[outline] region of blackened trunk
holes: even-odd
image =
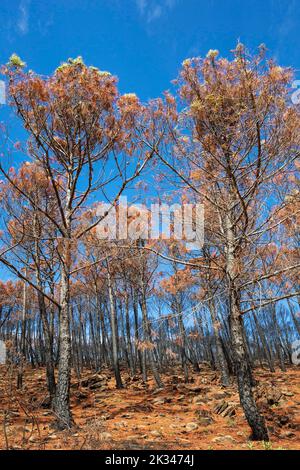
[[[247,359],[243,335],[243,329],[242,318],[234,296],[232,294],[230,310],[230,319],[231,335],[234,358],[235,369],[237,380],[240,401],[249,425],[252,431],[252,440],[269,441],[268,433],[263,416],[259,412],[254,397],[252,385],[252,376]]]
[[[212,300],[210,303],[210,311],[212,319],[213,328],[215,340],[217,359],[217,364],[218,368],[221,373],[221,382],[224,387],[226,387],[230,385],[229,371],[226,359],[224,353],[220,336],[220,323],[218,322],[217,315],[214,302]]]
[[[136,292],[134,292],[133,299],[134,322],[135,324],[135,336],[136,352],[135,365],[135,369],[137,366],[136,364],[138,359],[140,370],[144,378],[144,373],[142,353],[139,346],[140,346],[139,324],[138,317],[138,297]]]
[[[149,344],[149,349],[147,349],[147,353],[149,360],[149,364],[155,380],[157,387],[162,388],[163,386],[155,361],[154,352],[153,353],[154,345],[151,338],[151,334],[150,327],[148,319],[147,310],[146,300],[144,294],[142,296],[141,302],[141,306],[143,318],[144,338],[147,344],[148,346]]]
[[[274,364],[271,352],[266,340],[264,332],[261,327],[256,315],[253,311],[253,316],[256,328],[262,345],[266,356],[270,371],[274,373],[275,371]]]
[[[72,417],[70,409],[70,384],[71,362],[70,320],[70,283],[69,274],[66,268],[62,266],[61,285],[61,303],[59,329],[59,336],[60,340],[59,347],[58,372],[58,379],[54,404],[54,408],[57,418],[57,425],[60,430],[71,428],[74,423]]]
[[[227,240],[226,253],[226,265],[228,288],[229,310],[229,322],[235,370],[237,381],[240,401],[249,425],[252,431],[252,440],[269,441],[268,433],[263,416],[260,414],[255,401],[252,387],[253,383],[253,378],[245,342],[243,322],[239,304],[239,293],[236,288],[234,280],[237,272],[235,246],[235,237],[230,216],[226,213],[225,222],[226,236]]]
[[[56,388],[53,355],[53,348],[51,335],[49,322],[48,321],[44,297],[42,293],[38,292],[38,301],[40,314],[42,321],[45,345],[45,353],[46,369],[47,385],[51,403],[52,404],[55,396]]]
[[[133,354],[131,336],[130,320],[129,315],[129,297],[127,293],[126,298],[125,314],[126,316],[126,330],[127,350],[130,370],[132,375],[134,375],[134,367]]]
[[[24,364],[26,360],[26,350],[25,346],[26,336],[26,321],[27,299],[27,286],[25,282],[24,281],[23,288],[23,302],[22,311],[21,334],[21,340],[19,356],[19,366],[17,380],[17,389],[22,389],[23,385]],[[27,271],[26,274],[27,276]]]
[[[111,333],[112,337],[112,351],[113,365],[117,389],[123,388],[123,385],[120,372],[119,360],[118,345],[118,333],[116,313],[115,304],[112,288],[112,284],[111,275],[108,266],[107,275],[108,283],[108,287],[110,306]]]

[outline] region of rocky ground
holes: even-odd
[[[130,378],[126,372],[122,373],[126,386],[124,390],[115,390],[112,371],[104,370],[97,375],[86,370],[80,383],[74,376],[72,382],[72,411],[77,426],[70,431],[58,432],[53,426],[55,417],[48,407],[44,371],[27,368],[24,381],[24,389],[19,393],[15,388],[15,372],[4,366],[0,366],[0,449],[120,449],[194,450],[243,449],[268,450],[300,449],[300,420],[299,416],[300,394],[300,368],[290,368],[286,373],[278,372],[274,374],[263,370],[257,370],[255,374],[258,384],[256,392],[259,405],[267,421],[271,439],[270,443],[249,441],[250,432],[241,410],[235,385],[226,389],[222,388],[219,383],[218,375],[208,369],[202,369],[201,373],[193,374],[191,383],[185,384],[180,370],[164,373],[163,378],[166,388],[156,391],[152,382],[146,389],[139,377]]]

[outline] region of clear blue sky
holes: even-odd
[[[300,0],[47,0],[0,0],[0,40],[1,44],[0,63],[6,62],[12,52],[19,54],[35,72],[46,74],[51,73],[61,61],[81,54],[87,63],[108,71],[119,76],[121,92],[135,91],[142,99],[158,96],[164,89],[170,88],[170,81],[176,77],[181,62],[188,57],[205,54],[210,48],[219,49],[223,55],[227,55],[239,39],[253,49],[263,41],[280,63],[300,69]]]

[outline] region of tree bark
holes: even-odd
[[[149,360],[149,364],[153,374],[157,387],[161,388],[163,387],[163,383],[161,380],[158,370],[156,366],[153,350],[154,346],[152,342],[150,329],[147,312],[147,308],[146,301],[144,293],[142,293],[141,304],[142,313],[143,317],[144,337],[144,338],[149,345],[150,347],[147,351],[148,356]]]
[[[228,287],[229,299],[229,324],[230,328],[234,362],[240,401],[242,407],[249,425],[252,431],[251,439],[267,441],[269,440],[267,428],[263,416],[260,414],[255,401],[252,386],[252,374],[247,357],[246,346],[244,340],[243,321],[239,305],[239,294],[235,286],[234,280],[236,271],[235,261],[235,238],[230,218],[227,214],[225,219],[227,240],[226,253],[226,266]]]
[[[230,383],[229,371],[226,359],[224,353],[220,336],[220,332],[219,329],[220,327],[218,323],[216,310],[214,301],[210,301],[210,305],[209,306],[211,315],[216,347],[217,361],[218,368],[221,373],[221,382],[224,387],[229,387]]]
[[[26,324],[27,302],[27,286],[25,281],[23,284],[23,300],[22,311],[21,334],[21,340],[19,358],[19,366],[17,380],[17,389],[22,389],[23,387],[23,379],[24,367],[24,363],[26,359],[26,350],[25,346],[26,334]],[[25,275],[26,277],[27,273],[26,271]]]
[[[59,429],[69,429],[74,424],[70,409],[70,384],[71,362],[70,320],[70,278],[68,266],[69,266],[70,254],[70,240],[65,240],[65,254],[64,261],[61,272],[61,301],[59,329],[59,337],[60,341],[59,348],[58,371],[58,378],[56,390],[56,394],[54,404],[54,408],[57,418],[57,425]]]
[[[118,334],[117,323],[115,303],[113,294],[111,274],[109,270],[109,265],[107,271],[108,288],[110,307],[111,332],[112,338],[112,349],[113,365],[117,389],[123,388],[123,385],[120,372],[119,360],[118,343]]]

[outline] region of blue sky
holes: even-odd
[[[41,74],[51,74],[60,63],[68,58],[82,55],[86,63],[111,72],[119,77],[119,85],[122,93],[136,92],[142,100],[159,96],[164,90],[172,87],[170,82],[177,76],[182,62],[185,58],[206,54],[209,49],[219,49],[222,56],[228,56],[239,39],[253,51],[263,41],[281,65],[289,65],[299,70],[298,76],[300,80],[300,23],[299,0],[0,0],[0,63],[6,63],[10,55],[15,52],[25,60],[30,68]],[[20,129],[11,117],[8,108],[5,106],[0,109],[0,120],[10,121],[12,136],[20,137]],[[3,271],[0,266],[0,275],[4,277]]]
[[[272,54],[283,65],[291,65],[300,70],[300,41],[299,37],[300,25],[299,0],[112,0],[0,0],[0,38],[1,42],[0,63],[6,62],[12,52],[16,52],[38,73],[49,74],[63,61],[81,54],[88,63],[119,76],[121,92],[136,92],[143,100],[159,95],[164,90],[170,87],[170,81],[176,77],[181,63],[187,57],[205,54],[210,48],[219,49],[222,55],[227,55],[239,39],[253,49],[262,42],[266,43]]]

